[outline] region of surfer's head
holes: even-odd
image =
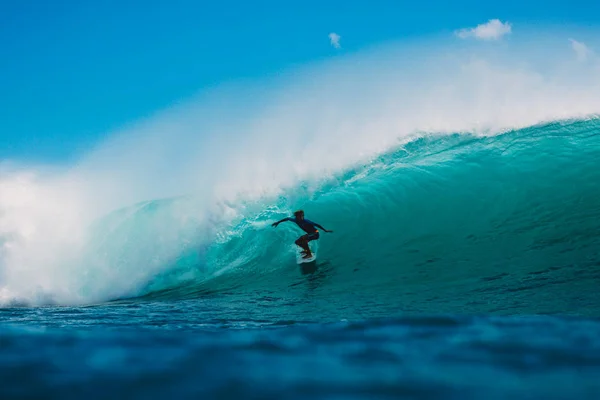
[[[299,210],[294,212],[294,216],[298,219],[303,219],[304,217],[304,212],[303,210]]]

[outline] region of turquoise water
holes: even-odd
[[[217,398],[469,398],[598,398],[600,394],[600,293],[600,120],[593,119],[554,122],[488,137],[457,133],[452,135],[422,135],[378,157],[344,171],[294,185],[276,197],[263,197],[231,206],[236,211],[231,218],[194,219],[194,197],[154,200],[118,211],[98,220],[68,292],[79,304],[43,290],[34,304],[24,296],[14,296],[0,312],[2,398],[109,396],[119,391],[131,397],[162,396]],[[292,224],[270,225],[301,207],[309,218],[335,232],[320,235],[315,263],[297,266],[293,242],[301,232]],[[108,279],[125,271],[132,278],[126,282]]]
[[[317,308],[296,303],[281,313],[293,312],[311,319],[363,318],[409,312],[424,313],[564,314],[586,316],[598,315],[600,299],[597,295],[600,224],[600,141],[598,120],[554,123],[492,137],[479,138],[468,135],[432,136],[420,138],[367,164],[316,183],[301,185],[268,203],[247,205],[246,216],[230,223],[224,236],[207,246],[200,254],[196,251],[175,261],[169,271],[156,277],[136,295],[164,299],[193,298],[206,293],[231,292],[248,299],[268,293],[303,298],[309,285],[311,300],[324,302]],[[315,273],[309,279],[299,274],[295,262],[293,242],[301,233],[293,224],[282,224],[276,230],[269,225],[299,208],[304,209],[308,218],[317,221],[335,233],[320,235]]]

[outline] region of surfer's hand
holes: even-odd
[[[278,222],[276,222],[272,224],[272,227],[277,227],[278,226]]]
[[[326,230],[325,232],[330,233],[334,232],[331,230]]]

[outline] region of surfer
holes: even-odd
[[[272,224],[273,227],[277,227],[280,223],[288,221],[296,223],[300,228],[306,232],[306,234],[302,236],[295,241],[295,244],[303,249],[303,258],[308,258],[312,257],[312,253],[308,245],[310,241],[319,239],[319,232],[317,228],[321,229],[325,232],[331,233],[332,231],[326,229],[320,225],[304,218],[304,211],[300,210],[294,212],[294,218],[285,218]]]

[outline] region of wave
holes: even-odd
[[[488,137],[465,134],[426,135],[337,174],[303,182],[274,197],[268,196],[235,204],[220,204],[221,210],[201,219],[204,203],[193,196],[147,201],[111,213],[92,224],[90,230],[82,235],[84,244],[71,259],[61,258],[62,275],[53,269],[44,279],[68,286],[69,292],[46,292],[42,285],[35,286],[23,303],[73,303],[123,299],[180,300],[233,294],[247,300],[264,292],[276,297],[290,292],[306,272],[325,280],[326,298],[352,306],[367,300],[373,304],[369,316],[397,310],[436,313],[442,311],[467,312],[597,314],[600,304],[594,295],[600,274],[600,202],[600,168],[600,120],[595,119],[559,121]],[[302,207],[309,218],[336,232],[322,235],[317,243],[319,260],[304,271],[295,264],[295,240],[301,233],[292,223],[273,229],[271,223]],[[10,292],[12,305],[20,299]],[[34,281],[43,282],[38,274]]]
[[[522,305],[521,296],[533,292],[522,282],[553,282],[557,291],[570,283],[586,294],[598,259],[592,248],[597,238],[597,119],[587,118],[600,110],[598,70],[595,57],[583,62],[569,59],[569,50],[531,43],[515,48],[515,43],[485,51],[478,45],[419,44],[387,47],[296,70],[251,87],[231,87],[187,103],[117,132],[71,165],[47,166],[15,165],[0,161],[0,304],[84,304],[136,297],[179,299],[222,293],[287,293],[299,280],[293,254],[297,231],[290,224],[272,230],[270,223],[301,207],[313,219],[336,232],[319,240],[319,269],[313,276],[320,276],[333,295],[343,298],[351,291],[363,302],[404,309],[445,307],[494,310],[499,287]],[[584,300],[567,300],[548,309],[574,313]],[[554,57],[538,57],[548,50]]]
[[[300,232],[291,224],[273,229],[269,224],[302,207],[307,215],[335,232],[322,235],[318,245],[319,261],[312,272],[327,271],[327,295],[349,306],[368,298],[376,304],[406,308],[432,313],[444,310],[451,312],[547,313],[592,314],[599,312],[600,303],[593,300],[600,271],[600,256],[597,249],[600,238],[600,172],[597,161],[600,157],[600,121],[593,120],[556,122],[485,138],[467,134],[429,135],[410,142],[365,164],[319,182],[305,182],[276,199],[246,204],[244,216],[229,223],[210,243],[185,245],[164,271],[149,279],[137,294],[149,299],[176,300],[232,293],[249,297],[266,292],[275,296],[288,293],[298,277],[293,242]],[[160,246],[160,227],[150,230],[153,241],[140,232],[149,226],[143,220],[155,221],[157,213],[172,212],[183,199],[164,202],[151,202],[127,212],[119,227],[117,235],[133,239],[137,251],[149,254]],[[123,264],[135,264],[130,257]],[[168,225],[177,222],[161,220]]]

